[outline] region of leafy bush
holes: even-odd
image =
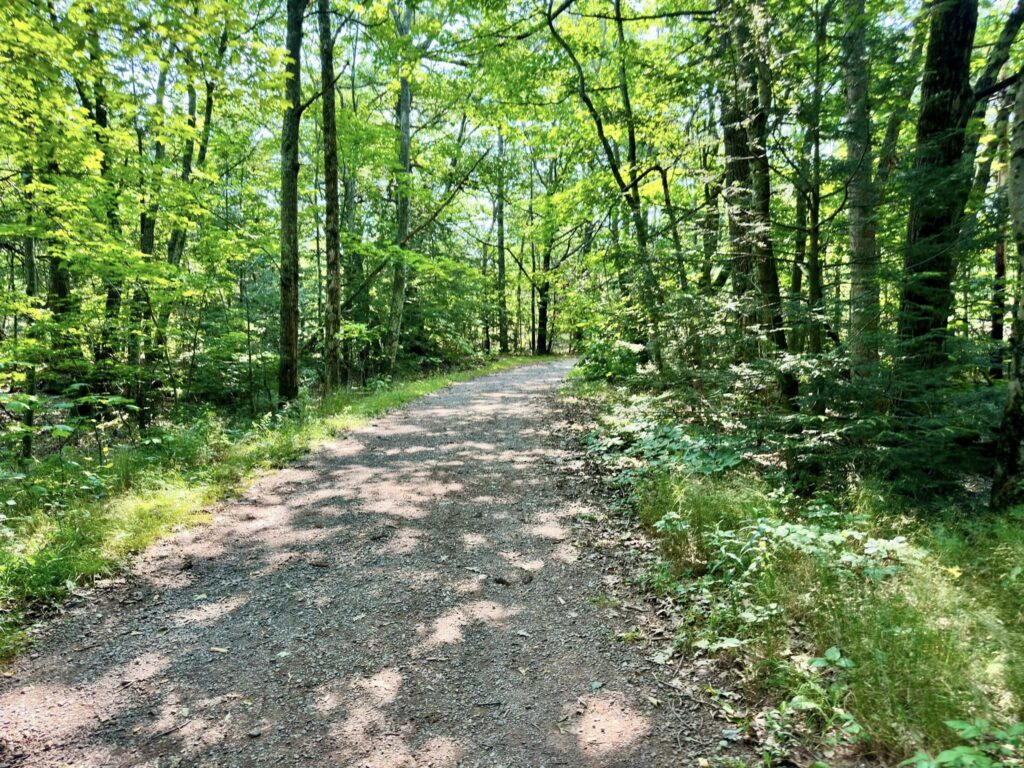
[[[919,750],[937,750],[944,761],[956,753],[959,763],[920,763],[924,765],[1000,765],[967,760],[987,754],[981,742],[960,745],[947,723],[978,719],[994,723],[1012,723],[1024,704],[1024,615],[1019,598],[1019,581],[1024,570],[1024,527],[1009,520],[965,523],[954,517],[937,530],[915,524],[883,486],[858,479],[844,494],[801,497],[787,490],[784,475],[754,472],[762,454],[736,437],[704,433],[668,417],[659,398],[637,397],[613,407],[587,441],[591,453],[606,466],[610,483],[626,492],[629,506],[661,543],[663,561],[638,581],[676,600],[682,615],[675,641],[682,650],[725,657],[740,666],[749,692],[771,704],[744,719],[769,751],[783,753],[792,741],[822,741],[902,759]]]
[[[922,752],[903,762],[899,765],[917,768],[988,768],[996,766],[1024,766],[1024,724],[1015,724],[1007,728],[994,727],[988,721],[979,718],[972,722],[950,721],[946,723],[963,743],[950,749],[945,750],[934,757]]]
[[[582,351],[579,367],[585,379],[594,380],[622,381],[628,379],[636,374],[644,347],[639,344],[633,344],[606,336],[588,339]]]

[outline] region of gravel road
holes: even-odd
[[[37,644],[0,681],[0,764],[45,768],[59,766],[340,766],[384,768],[471,766],[691,766],[678,742],[688,723],[656,693],[645,648],[615,640],[616,627],[597,597],[603,592],[600,558],[588,557],[574,538],[573,522],[595,502],[575,491],[573,448],[551,433],[559,414],[554,394],[572,362],[559,360],[478,378],[430,395],[319,448],[298,464],[258,480],[242,497],[218,506],[213,523],[176,534],[148,550],[124,577],[77,599],[41,631]]]

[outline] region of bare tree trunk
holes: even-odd
[[[34,235],[30,231],[23,239],[23,254],[25,274],[25,295],[32,304],[38,292],[38,282],[36,258],[36,243]],[[26,461],[31,460],[33,451],[33,435],[35,420],[35,408],[33,403],[29,402],[23,418],[25,430],[22,440],[21,451],[21,460]],[[33,360],[27,366],[25,386],[26,394],[33,397],[36,393],[36,367]],[[29,217],[27,222],[31,231],[32,225],[31,209],[32,203],[32,193],[28,191],[27,196],[29,203]],[[29,167],[24,174],[26,186],[32,181],[32,171]],[[31,336],[35,336],[35,329],[30,327],[27,333]]]
[[[870,79],[865,40],[868,21],[865,12],[865,0],[844,0],[846,34],[842,37],[845,66],[847,121],[847,154],[850,167],[848,186],[848,215],[850,231],[850,264],[851,276],[850,299],[850,328],[851,372],[854,377],[866,374],[878,358],[879,282],[878,278],[879,256],[875,239],[874,211],[875,195],[872,176],[874,165],[871,140],[871,120],[869,98]]]
[[[950,0],[933,5],[923,80],[915,156],[915,177],[911,195],[899,316],[899,335],[904,343],[904,368],[936,368],[945,362],[944,344],[952,296],[951,289],[954,247],[958,239],[960,219],[969,189],[964,175],[971,172],[963,163],[968,120],[974,108],[974,96],[970,83],[970,62],[978,13],[977,0]]]
[[[806,318],[806,306],[803,295],[804,274],[807,268],[806,261],[808,234],[808,204],[810,196],[810,158],[814,137],[811,130],[805,126],[804,136],[797,166],[797,178],[795,182],[795,205],[794,260],[790,277],[789,295],[793,316],[790,333],[790,349],[797,354],[803,351],[807,325]]]
[[[875,184],[876,194],[881,194],[898,162],[898,144],[899,136],[915,91],[919,84],[917,73],[923,52],[925,38],[923,22],[915,26],[910,52],[902,68],[911,74],[905,87],[899,92],[894,100],[897,108],[892,110],[886,122],[886,126],[882,141],[879,147],[877,167],[875,174]]]
[[[212,121],[214,105],[215,83],[212,79],[207,79],[205,83],[203,122],[199,140],[198,153],[192,135],[197,125],[197,94],[194,85],[189,81],[187,88],[188,96],[187,119],[190,132],[186,140],[182,154],[180,180],[186,183],[190,181],[195,166],[201,169],[205,166],[212,130]],[[173,267],[179,267],[183,258],[187,241],[187,228],[181,223],[177,223],[169,237],[167,249],[167,263]],[[163,350],[167,356],[167,345],[166,332],[172,309],[171,304],[167,303],[159,309],[155,327],[154,347]],[[226,53],[228,38],[228,26],[226,23],[218,44],[216,66],[220,67]]]
[[[396,196],[397,216],[396,243],[401,247],[405,247],[409,232],[410,216],[411,158],[410,152],[412,95],[410,81],[402,74],[399,81],[399,94],[397,106],[399,174],[396,182]],[[385,369],[388,373],[393,370],[400,346],[402,325],[407,281],[407,268],[403,259],[399,258],[394,264],[388,320],[385,339]],[[411,28],[412,7],[407,5],[401,11],[392,10],[399,37],[409,37]]]
[[[768,116],[772,100],[772,83],[767,64],[759,54],[759,48],[752,36],[748,22],[741,10],[736,16],[733,26],[740,66],[741,92],[747,114],[746,127],[751,154],[751,235],[756,264],[761,314],[770,340],[779,352],[785,353],[788,349],[784,326],[780,288],[771,230],[771,171],[768,153]],[[787,406],[795,409],[800,387],[796,378],[790,371],[781,370],[779,374],[779,392]]]
[[[343,208],[343,219],[346,234],[353,238],[357,236],[356,213],[357,174],[355,165],[346,163],[342,173],[342,184],[344,193]],[[364,377],[367,353],[366,345],[359,339],[350,339],[347,345],[347,376],[350,384],[362,385]],[[346,252],[345,277],[350,290],[358,289],[366,281],[363,257],[358,248],[348,248]],[[352,301],[348,312],[353,322],[365,326],[369,321],[369,293],[365,290],[358,290]],[[354,119],[358,114],[357,67],[351,65],[349,83],[349,108]],[[360,27],[356,25],[352,40],[351,63],[358,60]]]
[[[749,234],[751,202],[750,152],[747,136],[742,124],[743,118],[735,99],[723,93],[722,123],[725,158],[725,186],[723,193],[727,215],[731,257],[729,261],[734,296],[743,297],[753,289],[752,271],[753,267],[752,241]],[[742,318],[748,326],[754,320],[745,311]]]
[[[809,317],[806,326],[806,349],[813,354],[821,354],[823,347],[823,326],[826,322],[824,300],[821,225],[821,117],[823,94],[823,75],[822,70],[823,52],[827,42],[827,25],[833,4],[829,3],[817,10],[814,40],[815,51],[814,74],[811,102],[807,123],[810,142],[810,164],[807,190],[808,218],[808,249],[806,255],[806,265]],[[815,408],[821,410],[824,405],[823,401],[815,400]]]
[[[301,65],[302,29],[306,0],[287,0],[286,49],[287,53],[285,93],[286,107],[283,119],[281,145],[281,194],[280,338],[278,395],[281,399],[290,400],[297,396],[299,391],[299,248],[298,215],[299,135],[301,117]]]
[[[703,185],[703,194],[705,207],[703,225],[701,229],[702,245],[702,260],[699,287],[702,292],[710,293],[713,287],[712,278],[713,266],[718,254],[720,227],[719,198],[721,194],[721,177],[705,178]],[[701,152],[701,166],[706,175],[710,172],[710,160],[717,152],[717,145]],[[714,130],[713,118],[709,129]],[[728,270],[722,270],[723,275]]]
[[[504,199],[505,195],[504,157],[504,137],[499,130],[498,137],[498,186],[496,206],[497,244],[497,277],[496,288],[498,295],[499,351],[503,354],[507,354],[509,350],[508,334],[508,315],[506,297],[506,268]]]
[[[1006,238],[1001,232],[994,249],[994,275],[992,287],[991,320],[990,336],[992,343],[989,374],[992,379],[1002,379],[1004,375],[1004,352],[1003,348],[1004,334],[1004,322],[1006,310]]]
[[[669,230],[673,245],[673,253],[676,267],[678,287],[685,291],[688,286],[688,279],[685,260],[685,256],[679,231],[677,213],[672,199],[670,185],[667,170],[662,167],[660,173],[665,211],[668,220]]]
[[[542,277],[537,289],[537,318],[536,355],[546,355],[550,353],[551,343],[549,336],[549,312],[550,286],[549,273],[551,266],[551,248],[549,243],[544,247],[541,271]]]
[[[997,442],[991,504],[994,509],[1002,509],[1019,502],[1024,496],[1024,456],[1021,449],[1024,442],[1024,292],[1018,282],[1014,306],[1007,400]],[[1019,275],[1024,275],[1024,87],[1017,86],[1011,144],[1008,190],[1008,204],[1013,235],[1017,253]]]
[[[325,328],[325,386],[329,391],[338,387],[341,379],[340,325],[341,279],[338,160],[334,62],[334,41],[331,29],[329,0],[317,0],[319,23],[324,156],[325,196],[325,228],[327,285]]]
[[[640,298],[644,316],[647,353],[659,371],[663,368],[660,325],[661,305],[661,291],[651,260],[647,219],[643,201],[639,191],[638,145],[627,71],[627,49],[621,0],[614,0],[613,5],[617,39],[616,58],[621,110],[626,136],[626,163],[620,162],[617,146],[613,145],[605,126],[605,121],[588,90],[585,71],[579,59],[567,41],[557,30],[553,3],[549,0],[547,11],[547,24],[552,37],[569,59],[576,75],[577,92],[591,118],[610,171],[630,215],[636,237],[637,265],[640,272]]]

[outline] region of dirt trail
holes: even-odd
[[[219,507],[213,524],[176,535],[146,552],[123,582],[80,599],[45,630],[32,653],[15,663],[13,678],[0,678],[0,764],[34,766],[371,766],[378,768],[417,766],[663,766],[692,764],[677,745],[690,726],[674,706],[651,704],[653,682],[641,648],[614,640],[614,626],[592,599],[603,591],[598,559],[582,556],[572,538],[573,520],[587,505],[571,491],[573,453],[548,433],[557,416],[551,395],[571,365],[558,360],[476,379],[428,396],[316,451],[299,464],[258,481],[242,498]]]

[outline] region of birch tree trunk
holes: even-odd
[[[403,248],[408,238],[410,219],[410,208],[411,158],[410,151],[412,94],[408,77],[401,73],[399,81],[399,95],[397,105],[399,175],[396,181],[396,244]],[[403,259],[399,258],[394,264],[387,326],[385,340],[385,370],[390,373],[393,369],[399,350],[407,282],[407,267]],[[411,29],[412,9],[408,5],[403,9],[393,11],[397,34],[403,38],[409,38]]]
[[[993,509],[1002,509],[1019,502],[1024,496],[1021,485],[1024,478],[1024,457],[1021,449],[1024,442],[1024,294],[1018,284],[1014,303],[1007,398],[997,443],[993,483],[990,502]],[[1011,153],[1007,196],[1012,231],[1018,262],[1018,274],[1024,274],[1024,87],[1017,86],[1011,137]]]

